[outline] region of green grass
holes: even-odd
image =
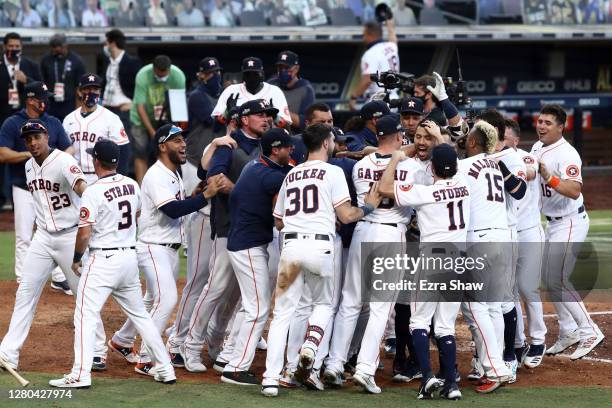
[[[40,400],[33,399],[20,401],[8,399],[9,389],[17,390],[16,383],[12,377],[3,373],[0,377],[0,407],[92,407],[101,408],[122,406],[151,408],[158,407],[168,408],[178,406],[182,408],[195,407],[233,408],[238,407],[303,408],[322,407],[346,408],[365,407],[391,407],[420,406],[432,407],[445,406],[478,408],[479,407],[509,407],[526,406],[549,407],[574,407],[578,405],[592,407],[607,406],[612,398],[612,388],[580,388],[576,387],[532,388],[505,387],[490,395],[478,395],[467,386],[462,391],[464,396],[461,401],[453,402],[436,400],[417,402],[416,397],[416,389],[395,387],[385,389],[381,395],[366,395],[359,388],[348,386],[341,390],[329,390],[322,393],[302,390],[282,390],[278,398],[265,398],[259,394],[259,387],[246,387],[221,384],[206,384],[195,382],[184,382],[171,386],[158,384],[151,380],[131,379],[95,379],[92,388],[83,390],[72,390],[72,399]],[[25,377],[33,383],[28,389],[51,389],[47,384],[48,380],[55,377],[47,374],[31,373],[24,373]]]

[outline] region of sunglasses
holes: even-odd
[[[36,122],[28,122],[22,126],[21,129],[21,133],[41,132],[48,133],[47,129],[41,124]]]
[[[167,135],[160,136],[158,140],[158,144],[160,144],[164,143],[170,139],[173,136],[182,132],[183,131],[180,127],[176,126],[172,126],[169,131]]]

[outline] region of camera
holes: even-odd
[[[404,92],[412,94],[414,87],[414,75],[407,73],[399,73],[391,71],[382,72],[369,75],[372,82],[375,82],[378,86],[383,87],[387,91],[396,89]]]
[[[443,80],[449,100],[456,106],[461,107],[466,106],[470,106],[472,101],[468,94],[465,86],[465,82],[461,79],[457,81],[453,81],[453,77],[445,77]]]

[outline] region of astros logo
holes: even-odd
[[[84,207],[83,206],[80,210],[80,219],[83,220],[87,220],[89,217],[90,213],[88,209]]]
[[[578,166],[574,165],[571,165],[567,167],[566,172],[567,176],[572,177],[576,177],[578,176],[580,171],[579,170]]]
[[[533,158],[529,156],[525,156],[523,159],[524,163],[529,164],[534,164],[534,162],[535,162]]]
[[[399,189],[405,192],[407,192],[414,186],[412,185],[401,185],[400,184]]]
[[[78,166],[74,165],[69,168],[71,169],[69,169],[72,174],[80,174],[81,172],[80,168]]]

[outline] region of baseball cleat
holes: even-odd
[[[528,351],[529,351],[529,345],[525,345],[521,347],[517,347],[514,349],[515,355],[515,357],[518,362],[519,366],[519,369],[523,364]]]
[[[297,369],[294,374],[294,378],[300,383],[304,384],[310,375],[314,362],[316,354],[315,350],[311,348],[307,347],[302,347],[300,351],[299,357],[299,361]]]
[[[176,353],[170,353],[171,363],[173,367],[178,368],[184,368],[185,366],[184,358],[181,356],[180,352]]]
[[[338,388],[342,387],[343,383],[341,373],[331,369],[325,369],[324,373],[323,374],[323,383],[333,388]]]
[[[391,358],[395,356],[396,352],[396,338],[389,338],[385,340],[384,348],[385,356],[389,358]]]
[[[467,378],[468,380],[475,381],[479,380],[484,374],[484,370],[481,364],[480,363],[478,358],[474,357],[473,356],[471,363],[471,371],[468,373]]]
[[[111,351],[119,354],[127,361],[132,364],[138,363],[138,356],[136,352],[134,347],[125,347],[120,345],[116,343],[111,340],[109,340],[107,344]]]
[[[284,388],[297,388],[300,384],[295,380],[294,375],[294,371],[287,368],[285,368],[282,373],[282,375],[279,381],[279,385]]]
[[[509,369],[511,373],[507,382],[510,384],[515,383],[517,379],[517,374],[518,364],[517,360],[514,360],[510,361],[504,361],[505,365]]]
[[[422,374],[419,367],[413,363],[405,363],[400,370],[400,366],[394,367],[394,375],[392,379],[393,382],[403,383],[407,383],[413,380],[422,378]]]
[[[484,394],[486,393],[490,393],[501,387],[503,384],[503,382],[498,380],[492,380],[485,377],[481,379],[480,383],[475,389],[476,392]]]
[[[71,296],[73,295],[73,293],[69,286],[67,281],[65,280],[60,282],[58,281],[52,281],[50,285],[52,289],[56,290],[61,291],[65,294]]]
[[[523,365],[528,368],[535,368],[540,365],[542,361],[546,351],[546,347],[543,343],[542,345],[529,345],[526,353],[523,358]]]
[[[106,361],[104,358],[100,357],[95,357],[94,356],[91,370],[94,371],[105,371],[107,368]]]
[[[443,386],[443,384],[440,380],[435,377],[431,377],[425,381],[423,381],[416,399],[433,399],[433,395],[435,391]]]
[[[457,400],[461,399],[462,395],[461,392],[456,384],[454,384],[447,388],[444,388],[440,393],[440,397],[444,399],[453,400]]]
[[[266,351],[267,349],[267,344],[266,340],[262,337],[261,337],[258,342],[256,348],[257,350],[262,351]]]
[[[551,347],[547,349],[545,353],[548,355],[553,355],[558,354],[562,352],[576,343],[580,342],[580,335],[577,328],[576,330],[566,336],[560,337],[558,339]]]
[[[261,394],[264,396],[269,397],[274,397],[278,396],[279,386],[277,385],[263,385],[261,390]]]
[[[588,354],[604,340],[604,336],[602,332],[598,332],[597,335],[589,337],[583,340],[581,340],[578,346],[574,352],[570,357],[571,360],[575,360],[580,359],[584,357]]]
[[[260,383],[254,374],[248,371],[224,371],[221,377],[221,381],[225,383],[239,385],[259,385]]]
[[[168,365],[156,367],[154,371],[154,377],[155,381],[160,382],[166,384],[176,384],[176,377],[174,369],[171,364],[166,364]]]
[[[357,385],[361,386],[366,392],[373,394],[379,394],[382,392],[381,388],[376,385],[375,380],[373,375],[368,375],[359,371],[357,371],[353,376],[353,382]]]
[[[70,374],[65,375],[60,379],[50,380],[49,383],[50,386],[60,388],[90,388],[91,384],[91,379],[87,380],[82,380],[75,378]]]
[[[441,372],[439,374],[438,372],[435,376],[440,382],[441,380],[442,385],[445,385],[445,380],[444,376]],[[459,372],[457,368],[455,368],[455,383],[459,383],[461,381],[461,377]],[[421,377],[422,379],[422,374]]]
[[[325,389],[324,385],[320,378],[320,374],[319,371],[317,371],[313,370],[310,375],[309,377],[304,384],[308,389],[316,391],[324,391]]]
[[[154,366],[152,362],[149,362],[145,363],[137,363],[134,369],[135,372],[142,375],[153,376],[154,376],[155,372]]]
[[[222,374],[224,371],[225,366],[229,363],[228,362],[220,360],[216,360],[215,362],[214,360],[213,367],[214,371],[215,371]]]
[[[184,367],[187,371],[195,373],[206,372],[207,370],[206,366],[202,362],[200,356],[190,355],[186,350],[185,345],[182,345],[179,349],[180,354],[183,360]]]

